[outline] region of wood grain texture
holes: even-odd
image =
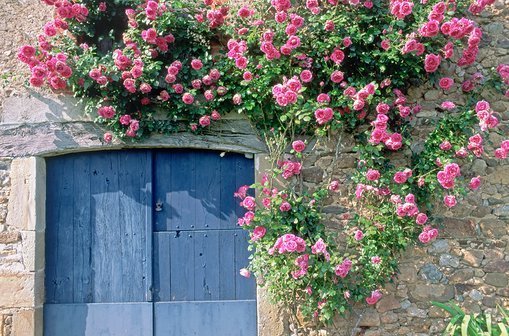
[[[132,148],[175,148],[204,149],[245,153],[262,153],[267,151],[265,144],[258,136],[247,120],[223,120],[212,127],[207,133],[200,135],[185,132],[168,135],[153,135],[136,143],[122,141],[116,138],[113,144],[105,144],[102,139],[105,130],[98,125],[91,122],[45,122],[30,124],[0,124],[0,157],[47,156],[81,151],[109,150]]]
[[[46,284],[47,292],[46,302],[53,303],[122,302],[141,302],[150,298],[149,289],[151,282],[151,153],[147,151],[135,152],[104,152],[63,156],[48,160],[48,180],[46,248]]]

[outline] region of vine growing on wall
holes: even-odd
[[[499,65],[490,78],[478,72],[461,84],[440,72],[444,63],[466,68],[474,63],[482,41],[482,29],[471,19],[494,1],[488,0],[461,1],[365,0],[250,1],[247,5],[233,1],[125,0],[106,2],[91,0],[43,0],[55,9],[55,19],[45,24],[36,46],[23,46],[17,56],[31,68],[30,85],[71,92],[85,102],[88,113],[97,115],[97,121],[110,128],[103,138],[108,143],[114,137],[137,139],[155,132],[166,133],[185,130],[199,132],[231,111],[245,114],[266,138],[273,166],[254,186],[241,186],[236,194],[247,213],[237,223],[249,230],[253,256],[249,267],[240,271],[245,277],[254,272],[276,300],[290,307],[298,306],[305,316],[328,323],[336,313],[343,313],[355,302],[362,301],[372,305],[380,299],[382,285],[397,273],[399,253],[417,241],[425,245],[440,235],[429,219],[436,201],[452,209],[467,191],[479,188],[482,177],[462,175],[462,164],[485,154],[505,159],[509,152],[509,140],[503,141],[494,153],[483,153],[486,134],[500,123],[489,103],[479,98],[479,92],[489,86],[503,93],[509,83],[509,65]],[[333,179],[314,191],[304,187],[301,178],[303,157],[313,151],[305,140],[312,136],[321,138],[338,131],[356,134],[359,159],[356,172],[350,179],[356,184],[352,198],[358,210],[342,233],[347,239],[342,243],[323,225],[322,202],[343,186]],[[408,156],[406,167],[396,166],[392,159],[394,153],[406,153],[412,141],[411,122],[423,108],[406,96],[407,88],[430,80],[439,90],[464,92],[466,105],[445,100],[439,109],[442,116],[428,136],[421,151]],[[258,189],[258,198],[250,197],[249,188]]]

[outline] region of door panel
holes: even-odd
[[[44,307],[44,317],[46,322],[44,329],[45,335],[52,336],[147,336],[153,335],[153,307],[152,303],[90,303],[86,304],[46,304]]]
[[[238,270],[248,264],[247,236],[245,232],[237,230],[205,230],[201,231],[182,231],[178,233],[174,231],[154,233],[154,301],[194,301],[255,299],[256,295],[255,283],[253,279],[247,279],[240,276]]]
[[[198,335],[203,336],[253,336],[257,334],[256,315],[256,300],[246,300],[242,301],[177,302],[154,303],[154,327],[155,335],[176,336],[194,336]],[[179,323],[171,323],[171,321],[179,321]]]

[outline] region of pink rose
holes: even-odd
[[[309,70],[303,70],[300,75],[300,79],[303,80],[301,81],[307,83],[312,81],[313,77],[313,75],[311,71]]]
[[[331,77],[332,82],[336,83],[340,83],[343,80],[344,76],[343,72],[337,70],[332,73],[330,79]]]
[[[217,110],[213,110],[211,114],[211,119],[215,121],[222,119],[221,118],[221,116]]]
[[[441,58],[440,55],[431,54],[427,54],[425,57],[425,71],[430,73],[435,72],[438,68],[441,62]]]
[[[469,184],[469,188],[473,190],[475,190],[479,188],[481,184],[481,181],[479,176],[472,178]]]
[[[338,192],[339,190],[339,181],[335,180],[331,182],[328,187],[328,190],[335,192]]]
[[[397,183],[400,184],[405,183],[407,181],[408,177],[406,173],[404,172],[397,172],[394,176],[393,180]]]
[[[111,133],[109,132],[108,132],[104,134],[103,139],[106,143],[110,143],[111,142],[113,137]]]
[[[205,127],[209,126],[210,124],[210,117],[208,116],[203,116],[199,118],[199,122],[200,126]]]
[[[252,241],[256,241],[264,237],[266,233],[266,228],[262,226],[256,226],[253,231],[251,238]]]
[[[193,59],[191,62],[191,67],[195,70],[200,70],[203,66],[203,64],[201,60],[197,59]]]
[[[446,195],[444,198],[444,204],[449,208],[450,208],[454,207],[457,203],[456,199],[454,195]]]
[[[292,143],[292,147],[295,151],[299,153],[303,151],[304,150],[306,146],[304,142],[301,140],[297,140]]]
[[[250,271],[245,268],[241,268],[243,269],[240,269],[239,274],[244,277],[246,278],[250,278],[251,274]]]
[[[286,202],[284,202],[280,205],[280,209],[283,213],[284,212],[290,211],[292,207],[291,207],[290,203]]]
[[[363,239],[364,235],[362,231],[360,230],[356,230],[354,234],[354,239],[357,241],[359,241]]]
[[[371,181],[375,181],[379,179],[380,177],[380,172],[377,170],[369,169],[366,174],[367,179]]]
[[[186,93],[188,92],[184,93],[182,97],[182,101],[186,104],[190,105],[191,104],[194,102],[194,96],[190,93]]]
[[[387,51],[390,47],[390,40],[386,39],[382,41],[381,44],[382,49],[386,50]]]
[[[428,216],[424,213],[419,213],[416,217],[416,223],[420,225],[424,225],[427,221],[428,220]]]
[[[373,290],[370,297],[366,298],[366,302],[370,305],[374,305],[382,296],[382,295],[379,290]]]
[[[448,77],[444,77],[439,80],[439,84],[440,88],[444,89],[445,90],[449,90],[453,85],[454,84],[454,80]]]
[[[103,106],[98,109],[98,115],[106,119],[111,119],[115,114],[115,109],[111,106]]]
[[[255,199],[251,196],[246,196],[242,202],[241,201],[240,205],[248,210],[253,211],[256,206],[256,204]]]

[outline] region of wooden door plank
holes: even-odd
[[[94,272],[94,303],[122,302],[121,279],[122,270],[120,261],[122,257],[121,250],[122,228],[119,221],[120,213],[118,168],[118,152],[101,152],[92,154],[90,158],[91,178],[92,212],[93,216],[92,225],[94,231],[93,242],[92,272]]]
[[[90,203],[90,165],[89,158],[85,155],[75,155],[73,158],[74,167],[72,172],[66,172],[74,175],[74,192],[73,197],[74,219],[74,226],[73,249],[74,253],[73,264],[73,277],[74,281],[73,298],[72,302],[77,303],[93,302],[92,283],[92,276],[90,267],[92,250],[92,239]]]
[[[234,300],[236,292],[235,289],[235,268],[234,239],[235,230],[226,230],[220,232],[219,239],[219,254],[218,258],[219,260],[220,278],[219,289],[220,293],[219,296],[221,300]]]
[[[220,228],[223,229],[235,228],[237,221],[236,211],[237,203],[241,201],[235,198],[234,197],[234,193],[237,189],[236,170],[236,155],[230,154],[226,154],[224,158],[220,161],[221,179],[220,195],[221,203],[221,213]]]
[[[169,230],[188,230],[193,229],[196,221],[195,203],[200,201],[196,199],[196,185],[195,162],[196,156],[191,152],[183,152],[179,151],[173,153],[172,169],[170,173],[171,185],[167,198],[172,209],[171,220]]]
[[[118,156],[120,170],[118,174],[119,184],[119,200],[120,204],[119,221],[119,229],[121,233],[120,246],[121,260],[119,260],[122,269],[120,286],[121,285],[122,298],[123,302],[141,301],[148,298],[149,293],[147,284],[150,280],[151,270],[151,249],[147,249],[148,242],[151,238],[151,193],[150,189],[151,179],[151,156],[148,151],[140,152],[123,151]]]
[[[195,208],[195,221],[193,229],[197,230],[210,229],[220,229],[221,191],[221,185],[222,181],[221,170],[221,161],[227,159],[221,157],[218,152],[209,152],[201,151],[199,152],[194,152],[195,162],[196,170],[195,168],[196,189],[195,200],[194,204]]]
[[[154,326],[155,336],[194,336],[198,335],[243,336],[257,336],[256,300],[246,300],[244,301],[224,301],[188,302],[154,303]]]
[[[154,294],[153,299],[155,302],[162,301],[171,301],[171,256],[170,243],[174,238],[176,232],[154,232],[153,237],[153,256],[154,260],[153,264],[153,290]],[[187,267],[184,263],[181,267]]]
[[[47,300],[50,302],[64,303],[73,301],[73,280],[72,276],[73,272],[73,241],[74,235],[73,231],[74,217],[73,211],[74,209],[73,198],[74,192],[74,177],[72,173],[74,167],[72,159],[63,161],[56,159],[48,161],[49,172],[47,179],[47,184],[52,187],[54,186],[54,192],[49,192],[47,197],[47,203],[50,209],[47,214],[46,246],[53,246],[52,251],[47,253],[46,266],[48,271],[46,276],[47,296]]]
[[[170,301],[179,301],[194,300],[195,295],[194,290],[194,271],[195,267],[194,248],[194,232],[188,231],[178,231],[170,236],[170,252],[171,256],[170,275],[171,278],[170,283]]]
[[[194,249],[195,259],[195,275],[194,273],[195,300],[203,301],[208,300],[219,300],[219,280],[220,276],[219,259],[219,236],[220,232],[216,230],[208,230],[206,231],[198,231],[194,233],[195,239]]]
[[[90,303],[88,304],[46,304],[44,307],[44,334],[50,336],[153,336],[153,308],[152,303]]]

